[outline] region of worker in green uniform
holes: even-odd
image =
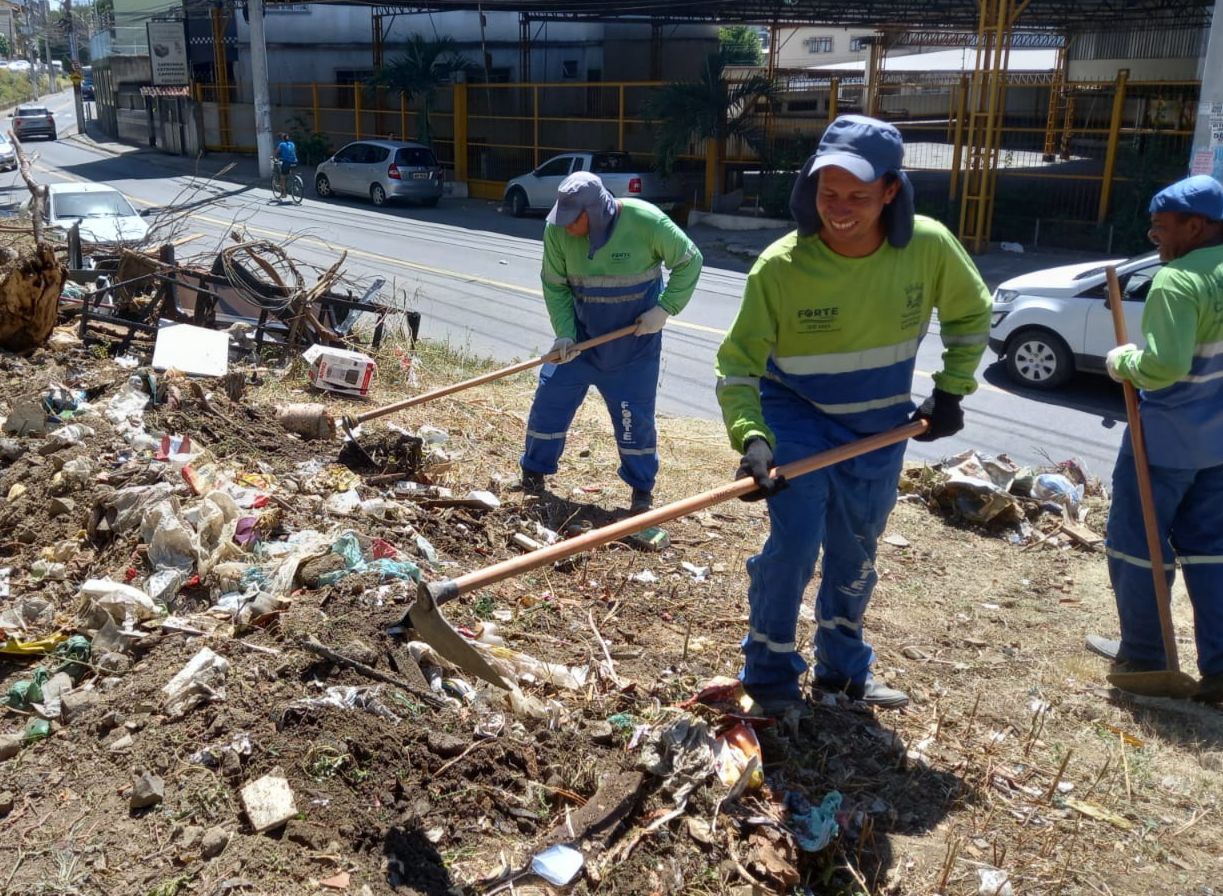
[[[559,187],[557,201],[546,221],[541,279],[549,317],[556,339],[550,351],[558,355],[558,362],[543,365],[527,426],[525,450],[521,458],[523,488],[530,492],[544,489],[544,476],[556,473],[570,423],[592,384],[599,390],[611,415],[620,461],[619,475],[632,489],[630,513],[649,510],[659,465],[656,442],[655,407],[664,324],[685,307],[693,292],[702,267],[702,253],[663,211],[643,200],[613,198],[596,175],[580,171],[567,177]],[[636,323],[635,333],[582,352],[573,351],[574,344]],[[662,271],[664,265],[670,270],[664,286]]]
[[[902,443],[787,481],[769,475],[772,467],[900,426],[912,417],[929,421],[923,441],[949,436],[963,428],[962,397],[976,390],[975,370],[986,346],[991,308],[989,293],[970,258],[945,226],[914,213],[912,185],[902,171],[903,141],[895,127],[868,117],[849,115],[834,120],[799,174],[790,199],[797,229],[765,249],[749,274],[741,308],[717,355],[718,396],[733,448],[743,453],[738,476],[751,476],[760,487],[747,498],[768,498],[771,531],[762,551],[748,561],[750,614],[741,681],[764,712],[783,713],[804,703],[799,684],[807,668],[795,642],[798,613],[822,547],[825,555],[816,603],[815,684],[881,707],[907,705],[907,695],[872,676],[873,650],[863,637],[863,616],[876,583],[875,548],[895,501],[904,452]],[[918,348],[936,309],[944,348],[942,370],[934,374],[933,394],[917,409],[910,397]]]

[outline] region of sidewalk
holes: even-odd
[[[225,174],[226,179],[242,184],[257,183],[260,179],[257,160],[251,156],[226,153],[210,153],[198,158],[167,153],[155,147],[134,145],[114,140],[103,132],[98,120],[87,121],[85,133],[76,133],[66,139],[88,148],[94,149],[118,157],[140,156],[142,161],[181,175],[211,178],[228,165],[234,166]]]

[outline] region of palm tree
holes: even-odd
[[[698,81],[671,83],[658,88],[646,103],[645,114],[652,126],[655,136],[654,144],[657,166],[664,173],[671,173],[678,156],[687,151],[693,142],[712,140],[717,156],[718,173],[720,178],[726,141],[737,136],[757,146],[762,142],[763,130],[755,113],[758,103],[770,101],[774,93],[771,81],[762,74],[751,74],[731,82],[725,76],[726,57],[719,51],[708,56]]]
[[[433,95],[437,87],[450,82],[457,72],[468,72],[474,68],[473,64],[458,52],[456,40],[446,35],[430,40],[418,33],[411,36],[403,53],[375,73],[369,83],[403,95],[407,102],[418,96],[422,99],[422,110],[419,120],[419,141],[427,145],[431,144],[431,116]]]

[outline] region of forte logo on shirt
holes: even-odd
[[[796,310],[797,320],[797,328],[800,333],[814,333],[836,331],[839,327],[839,306],[817,308],[801,308]]]
[[[611,264],[626,264],[630,262],[632,257],[632,253],[622,251],[620,252],[613,252],[611,255]]]

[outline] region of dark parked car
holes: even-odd
[[[91,101],[95,99],[95,90],[93,81],[89,78],[82,80],[81,87],[81,91],[82,99]]]
[[[43,136],[53,140],[57,139],[56,123],[50,110],[44,106],[24,105],[18,107],[12,115],[13,121],[13,132],[20,141],[32,136]]]

